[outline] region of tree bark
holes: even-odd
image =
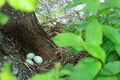
[[[0,9],[0,12],[9,16],[9,22],[5,25],[4,26],[0,25],[0,58],[1,61],[0,62],[1,63],[0,66],[2,66],[5,61],[9,61],[12,65],[12,70],[15,75],[17,75],[20,80],[25,80],[28,76],[32,75],[27,73],[31,73],[23,63],[24,63],[26,54],[30,52],[34,52],[35,54],[43,57],[44,61],[46,60],[53,59],[51,58],[55,55],[56,49],[54,45],[50,39],[50,38],[47,33],[43,30],[41,25],[38,22],[36,17],[34,13],[25,13],[18,11],[14,9],[13,9],[7,5],[4,6],[4,7]],[[15,72],[17,68],[18,70],[19,68],[18,72]]]
[[[18,45],[22,46],[19,48],[26,50],[28,49],[29,52],[34,52],[38,55],[42,56],[44,59],[48,59],[52,58],[52,55],[53,57],[55,50],[55,46],[54,48],[53,44],[50,39],[46,32],[42,29],[42,27],[38,22],[34,13],[25,13],[17,11],[11,8],[7,5],[3,7],[0,11],[5,14],[9,16],[10,19],[8,23],[4,26],[0,26],[2,29],[2,30],[6,36],[10,39],[12,39],[15,43],[15,45],[20,46]]]

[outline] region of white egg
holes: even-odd
[[[36,55],[33,53],[28,53],[26,56],[27,59],[34,59],[32,58]]]
[[[40,64],[44,61],[43,60],[42,57],[39,56],[35,56],[33,59],[35,63]]]
[[[32,60],[28,59],[26,59],[26,62],[31,65],[34,65],[34,62]]]

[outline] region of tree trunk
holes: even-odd
[[[25,62],[25,58],[26,54],[30,52],[34,52],[37,55],[42,56],[44,61],[51,59],[52,59],[55,54],[55,52],[56,50],[54,45],[50,39],[50,38],[47,34],[42,28],[42,27],[38,22],[36,17],[34,13],[26,13],[20,12],[11,8],[7,5],[4,6],[4,7],[0,9],[0,13],[1,12],[9,16],[9,21],[6,25],[2,26],[0,26],[0,59],[1,60],[0,63],[1,63],[0,66],[2,66],[5,61],[9,61],[12,65],[12,72],[16,75],[17,75],[20,80],[24,80],[29,76],[31,76],[32,73],[31,72],[24,63]],[[31,74],[29,74],[30,72]]]
[[[10,20],[8,24],[4,26],[1,26],[2,29],[5,35],[10,39],[12,38],[12,39],[18,46],[21,45],[21,48],[26,50],[27,48],[29,52],[34,52],[38,55],[42,56],[44,59],[48,59],[52,58],[53,54],[54,56],[54,52],[55,50],[53,45],[52,47],[52,42],[50,40],[49,36],[47,34],[42,28],[39,24],[34,14],[35,13],[24,13],[17,11],[13,9],[8,6],[6,6],[0,10],[2,12],[10,17]]]

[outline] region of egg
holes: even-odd
[[[35,56],[33,59],[35,63],[40,64],[44,61],[43,60],[42,57],[39,56]]]
[[[26,56],[27,59],[33,59],[35,55],[34,53],[28,53]]]
[[[32,60],[28,59],[26,59],[26,62],[31,65],[34,65],[34,62]]]

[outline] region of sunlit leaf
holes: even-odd
[[[13,8],[21,11],[30,12],[35,10],[35,0],[7,0],[8,4]]]
[[[70,79],[73,80],[94,80],[94,78],[100,70],[102,65],[101,64],[99,61],[93,58],[87,57],[89,58],[85,58],[80,61],[76,64],[74,68]]]
[[[86,36],[85,34],[86,42],[89,43],[93,43],[93,42],[98,44],[98,45],[102,44],[102,40],[103,34],[102,27],[99,22],[95,19],[95,20],[92,21],[88,26],[86,30]]]
[[[31,78],[28,80],[55,80],[52,76],[45,74],[38,74],[36,75],[35,75]]]
[[[77,50],[80,50],[82,45],[82,40],[80,36],[76,35],[73,33],[65,32],[67,33],[63,33],[56,35],[53,39],[53,40],[57,46],[58,44],[59,47],[63,47],[70,46]]]
[[[9,63],[5,63],[5,65],[2,69],[2,72],[0,74],[0,80],[17,80],[17,79],[11,72],[10,68],[10,64]]]
[[[5,4],[6,0],[0,0],[0,7],[1,7]]]
[[[94,43],[85,43],[84,47],[87,52],[91,55],[99,59],[104,63],[105,63],[105,52],[98,44]]]
[[[9,20],[8,16],[4,15],[5,14],[0,13],[0,23],[1,25],[5,25],[8,21]]]

